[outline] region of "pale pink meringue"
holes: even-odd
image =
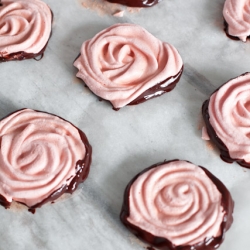
[[[12,114],[0,121],[0,193],[9,203],[13,200],[24,203],[30,207],[36,205],[42,201],[55,191],[70,183],[72,179],[76,174],[76,164],[78,160],[84,159],[86,153],[86,149],[82,141],[78,130],[70,123],[56,116],[49,114],[27,109],[23,109]]]
[[[236,78],[231,80],[225,84],[221,87],[210,97],[208,109],[210,120],[209,118],[210,123],[219,139],[224,143],[228,150],[229,154],[232,159],[242,159],[249,163],[250,163],[250,94],[250,73],[247,73]]]
[[[221,235],[221,227],[225,213],[221,203],[222,196],[213,182],[200,167],[185,161],[172,161],[151,169],[140,175],[130,187],[129,196],[129,216],[127,220],[132,224],[143,230],[148,232],[155,236],[167,239],[175,246],[193,245],[202,242],[207,238],[216,237]]]
[[[228,25],[228,27],[227,31],[229,35],[237,37],[241,40],[245,42],[247,38],[250,34],[250,1],[248,0],[226,0],[224,6],[223,11],[223,15]]]
[[[15,53],[22,52],[33,54],[39,53],[46,45],[49,39],[51,31],[52,14],[50,9],[47,4],[39,0],[1,0],[2,6],[0,6],[0,57]]]
[[[115,108],[120,108],[128,104],[134,100],[147,90],[152,87],[170,78],[169,85],[172,79],[181,71],[183,64],[181,57],[175,48],[169,44],[161,41],[155,37],[138,25],[125,23],[126,24],[116,24],[100,32],[93,38],[83,43],[81,50],[81,54],[74,64],[78,69],[77,77],[81,78],[86,84],[92,92],[104,99],[110,101]]]

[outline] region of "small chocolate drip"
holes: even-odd
[[[6,209],[10,207],[11,203],[12,202],[8,202],[6,198],[0,194],[0,205],[4,206]]]
[[[145,249],[150,250],[155,250],[153,247],[149,246]]]
[[[44,54],[43,52],[40,56],[39,54],[39,57],[34,57],[34,60],[39,61],[43,58]]]
[[[206,169],[200,166],[211,180],[216,186],[219,191],[222,195],[221,204],[224,209],[225,213],[224,218],[221,224],[221,235],[218,237],[212,237],[192,246],[188,245],[184,246],[176,246],[171,243],[168,239],[156,236],[130,223],[128,219],[130,213],[129,208],[129,195],[131,186],[135,182],[138,177],[146,172],[151,169],[170,162],[179,161],[176,159],[174,160],[166,161],[159,163],[153,165],[145,169],[134,177],[129,183],[126,188],[124,194],[124,198],[122,207],[120,215],[120,219],[125,226],[137,237],[143,241],[158,249],[167,250],[213,250],[218,248],[223,241],[225,236],[226,231],[229,229],[233,221],[232,212],[233,214],[234,203],[231,196],[229,192],[222,182],[213,175]]]

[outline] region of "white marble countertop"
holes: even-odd
[[[148,166],[166,159],[184,159],[205,167],[221,180],[229,189],[235,202],[234,222],[219,250],[250,249],[250,225],[249,221],[250,201],[250,171],[235,164],[227,164],[220,159],[217,151],[211,148],[209,143],[202,140],[200,126],[202,104],[208,97],[211,92],[226,81],[249,70],[250,60],[250,43],[230,40],[223,31],[222,9],[224,1],[199,0],[164,0],[156,6],[133,13],[125,11],[124,17],[114,17],[110,15],[100,15],[95,11],[83,7],[80,0],[45,0],[50,6],[54,14],[53,33],[42,61],[29,60],[18,62],[0,63],[0,118],[17,109],[26,107],[45,111],[56,114],[72,122],[86,133],[93,148],[93,160],[89,177],[74,194],[65,196],[54,204],[48,204],[37,210],[34,215],[21,206],[15,204],[9,211],[0,206],[1,225],[0,230],[1,249],[8,250],[47,249],[64,249],[77,250],[81,249],[106,250],[135,250],[144,249],[145,245],[138,240],[120,223],[119,216],[125,187],[133,176]],[[97,97],[90,93],[75,76],[77,70],[71,65],[79,53],[82,42],[90,38],[103,29],[117,22],[131,22],[141,25],[157,37],[174,45],[179,51],[185,64],[183,76],[175,89],[171,92],[140,105],[126,107],[117,112],[112,109],[109,103],[99,101]]]

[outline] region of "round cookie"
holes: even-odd
[[[183,62],[177,50],[170,44],[163,42],[156,38],[140,26],[133,24],[126,23],[122,24],[116,24],[98,33],[95,37],[83,43],[80,55],[73,64],[78,70],[77,77],[82,79],[92,92],[102,99],[107,100],[113,105],[114,109],[118,109],[127,105],[131,105],[140,103],[161,95],[171,90],[175,87],[181,76],[183,69]]]
[[[35,208],[40,207],[45,203],[52,202],[64,193],[71,193],[76,190],[77,186],[87,178],[90,169],[92,149],[84,133],[69,122],[57,116],[44,112],[27,109],[23,109],[15,112],[0,120],[0,204],[8,208],[14,200],[27,206],[31,212],[35,212]]]
[[[221,158],[225,161],[230,163],[235,161],[242,166],[250,168],[250,145],[249,141],[250,129],[250,105],[249,107],[250,99],[250,73],[245,73],[245,74],[230,80],[213,93],[209,99],[210,100],[205,101],[202,108],[203,117],[205,122],[208,134],[211,140],[219,149]]]
[[[120,216],[122,222],[129,230],[139,238],[154,247],[167,250],[189,250],[194,249],[201,250],[213,250],[221,244],[225,236],[225,232],[229,229],[233,221],[232,215],[233,211],[234,203],[228,190],[221,182],[206,169],[195,165],[186,161],[175,160],[171,161],[166,161],[162,163],[156,164],[144,170],[133,178],[127,186],[124,195],[124,200]]]
[[[33,58],[44,55],[43,54],[51,34],[52,13],[47,4],[39,0],[2,0],[0,3],[0,62],[3,62],[13,60],[21,60]]]
[[[225,22],[225,30],[229,37],[233,39],[239,39],[245,42],[250,35],[250,18],[249,20],[250,12],[250,2],[247,0],[226,0],[224,4],[223,13],[224,18]]]

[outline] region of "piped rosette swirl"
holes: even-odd
[[[226,23],[226,32],[227,32],[229,36],[236,37],[245,42],[250,34],[250,1],[248,0],[226,0],[224,4],[223,13],[224,18]]]
[[[204,102],[203,107],[203,116],[205,121],[208,134],[211,140],[216,144],[220,151],[221,158],[227,162],[237,161],[242,166],[250,168],[250,144],[249,140],[250,134],[250,73],[246,73],[229,81],[223,85],[211,95],[210,99]]]
[[[0,61],[19,60],[27,59],[36,57],[43,54],[45,49],[51,33],[52,19],[52,13],[50,9],[47,4],[39,0],[2,0],[0,7]]]
[[[15,112],[0,121],[0,203],[8,208],[13,200],[27,205],[31,211],[49,201],[53,201],[65,192],[71,193],[77,188],[78,184],[87,178],[91,161],[91,148],[84,133],[69,122],[57,116],[47,113],[26,109]]]
[[[169,91],[173,89],[180,78],[182,72],[183,64],[181,57],[175,48],[170,44],[163,42],[156,38],[144,29],[138,25],[125,23],[126,24],[116,24],[102,31],[90,40],[83,43],[80,55],[74,63],[74,66],[79,70],[76,76],[82,79],[92,92],[103,99],[110,101],[116,110],[126,105],[140,103]]]
[[[133,178],[125,190],[124,201],[121,213],[121,220],[137,237],[158,248],[171,250],[176,249],[216,249],[222,242],[224,237],[225,231],[229,229],[233,220],[232,216],[233,208],[233,201],[229,192],[223,184],[207,170],[203,168],[186,161],[174,160],[154,165],[146,169]]]

